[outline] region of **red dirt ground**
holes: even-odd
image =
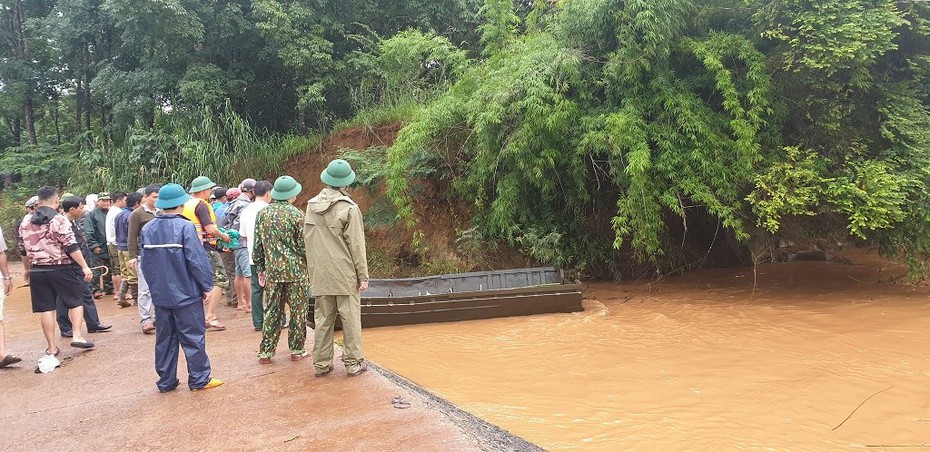
[[[28,288],[18,288],[7,298],[5,313],[7,351],[25,359],[18,366],[0,370],[0,450],[407,450],[479,450],[479,441],[440,412],[429,407],[422,396],[404,389],[373,369],[359,378],[348,378],[337,357],[336,370],[328,378],[314,379],[311,361],[290,362],[285,337],[281,340],[276,358],[271,365],[260,365],[256,356],[261,334],[253,331],[248,315],[222,306],[220,314],[228,329],[223,332],[208,333],[208,349],[215,377],[225,380],[225,386],[199,393],[187,390],[183,355],[179,366],[181,386],[172,393],[160,394],[155,387],[153,336],[141,334],[135,308],[119,309],[108,296],[98,303],[103,322],[114,324],[113,332],[87,335],[98,345],[96,349],[85,353],[69,347],[66,339],[60,339],[62,367],[48,374],[34,374],[33,369],[44,348],[37,317],[30,312]],[[410,409],[394,409],[391,403],[393,396],[403,396],[413,404]],[[15,285],[22,284],[17,266]]]

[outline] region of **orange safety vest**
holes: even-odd
[[[199,198],[193,197],[183,205],[183,209],[181,215],[187,218],[195,225],[198,235],[203,243],[207,243],[213,246],[217,246],[217,239],[207,232],[197,216],[196,211],[198,204],[202,203],[207,206],[212,221],[216,225],[216,216],[210,204]]]

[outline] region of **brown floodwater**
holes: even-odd
[[[585,312],[365,330],[365,344],[368,357],[438,394],[466,410],[547,449],[582,449],[586,450],[719,448],[828,449],[926,445],[930,440],[930,289],[889,282],[905,270],[864,251],[849,251],[853,265],[827,262],[797,262],[760,265],[755,280],[751,269],[706,270],[654,283],[596,283],[586,286]]]

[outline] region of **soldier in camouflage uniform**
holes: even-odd
[[[306,325],[310,293],[304,241],[302,236],[303,213],[291,204],[303,187],[288,175],[277,179],[271,192],[272,203],[259,212],[256,219],[253,256],[260,283],[265,285],[267,306],[263,323],[263,335],[258,356],[261,364],[269,364],[275,352],[280,335],[285,304],[290,305],[290,323],[288,329],[288,341],[292,361],[299,361],[309,356],[305,348],[306,336]]]

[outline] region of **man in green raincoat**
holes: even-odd
[[[321,179],[327,186],[316,196],[308,202],[303,231],[312,291],[316,298],[314,313],[315,327],[313,357],[317,377],[325,376],[333,370],[333,332],[336,315],[340,316],[343,328],[345,349],[342,359],[349,376],[357,376],[368,370],[362,349],[360,307],[360,293],[368,288],[369,279],[362,214],[358,206],[343,189],[355,181],[356,174],[345,160],[338,159],[331,162],[321,175]]]

